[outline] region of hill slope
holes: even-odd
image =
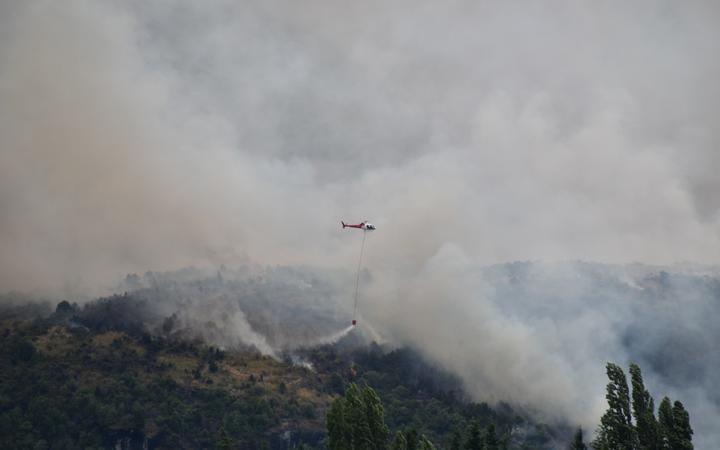
[[[348,343],[305,350],[279,360],[251,351],[222,351],[199,341],[152,336],[133,327],[105,329],[95,326],[97,316],[62,303],[51,316],[32,320],[8,313],[0,324],[3,340],[0,370],[0,448],[214,448],[223,429],[238,448],[290,448],[300,443],[324,449],[325,414],[332,400],[342,393],[347,382],[365,383],[376,389],[384,402],[389,425],[393,430],[412,427],[427,435],[442,449],[454,431],[465,429],[473,420],[485,424],[494,420],[513,448],[540,448],[553,442],[552,430],[528,422],[506,405],[497,409],[463,400],[459,380],[426,364],[411,350],[386,351],[377,346],[354,347]],[[114,302],[128,301],[118,296]]]

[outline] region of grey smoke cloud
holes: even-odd
[[[82,285],[126,271],[247,257],[264,262],[309,262],[326,264],[344,260],[344,244],[334,231],[336,218],[371,218],[383,226],[376,263],[416,268],[445,244],[454,243],[489,263],[508,260],[582,258],[605,261],[713,261],[719,248],[715,167],[717,94],[716,9],[711,5],[609,5],[502,6],[489,3],[331,5],[321,1],[298,5],[279,2],[194,4],[181,2],[123,5],[99,2],[66,4],[9,3],[2,49],[2,283],[8,287],[35,287],[46,282]]]
[[[666,267],[636,264],[615,265],[581,262],[545,263],[520,262],[488,266],[476,263],[458,247],[445,246],[413,277],[389,276],[371,269],[363,272],[358,327],[349,326],[353,310],[354,274],[350,271],[285,266],[269,268],[242,266],[236,269],[204,270],[194,269],[127,277],[119,291],[130,291],[130,305],[143,306],[135,313],[125,312],[123,316],[143,323],[148,331],[174,336],[199,337],[215,346],[244,348],[249,345],[270,356],[292,354],[296,348],[334,342],[350,333],[350,338],[415,348],[428,359],[461,377],[467,394],[476,400],[508,402],[534,417],[550,423],[579,424],[592,431],[604,409],[604,363],[611,360],[625,366],[634,361],[642,366],[646,385],[657,402],[665,395],[681,400],[690,410],[697,448],[715,448],[720,440],[715,426],[720,418],[720,396],[715,388],[720,380],[720,353],[716,350],[720,332],[714,323],[720,308],[720,267],[685,265]]]
[[[614,361],[626,366],[633,361],[642,366],[648,388],[658,402],[665,394],[692,405],[697,448],[714,448],[719,440],[713,424],[720,418],[720,398],[716,395],[717,369],[720,365],[715,343],[718,338],[713,322],[720,293],[717,268],[695,268],[679,266],[668,268],[633,265],[612,266],[579,262],[565,263],[537,263],[523,262],[487,267],[470,260],[459,248],[446,247],[431,259],[416,278],[403,280],[391,290],[380,280],[374,280],[366,309],[374,325],[381,325],[387,339],[417,347],[426,355],[461,376],[469,392],[480,398],[505,401],[525,407],[549,421],[568,419],[581,423],[586,429],[593,430],[604,410],[605,362]]]
[[[563,415],[576,412],[572,404],[554,404],[551,396],[561,387],[602,376],[602,361],[569,363],[563,337],[573,329],[593,329],[592,348],[616,339],[602,326],[631,307],[616,301],[610,317],[569,303],[574,314],[559,323],[551,310],[523,318],[493,301],[493,290],[475,279],[476,267],[503,261],[578,259],[622,263],[636,261],[665,264],[683,260],[715,264],[720,246],[718,154],[720,11],[714,2],[501,4],[497,2],[236,2],[3,2],[0,14],[0,289],[104,290],[122,273],[241,262],[353,267],[359,237],[338,231],[338,219],[374,221],[380,230],[368,241],[367,264],[374,275],[366,313],[400,341],[422,343],[427,353],[462,374],[472,391],[499,398],[515,395],[539,408],[552,403]],[[492,358],[493,365],[465,366],[467,352]],[[597,413],[598,403],[577,406],[589,417]]]

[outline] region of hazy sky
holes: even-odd
[[[344,259],[347,246],[337,228],[339,220],[373,220],[379,225],[377,263],[414,270],[448,243],[486,262],[522,259],[581,259],[618,262],[716,261],[720,247],[718,118],[720,112],[719,9],[715,2],[512,2],[331,2],[233,1],[101,2],[9,1],[0,5],[0,287],[89,286],[127,272],[239,260],[333,264]]]

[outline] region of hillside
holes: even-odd
[[[495,409],[465,400],[459,380],[423,362],[418,355],[407,349],[388,351],[376,346],[357,346],[350,338],[336,345],[303,350],[277,359],[248,350],[224,351],[200,341],[152,335],[130,326],[98,327],[98,306],[112,312],[108,305],[130,301],[119,296],[108,303],[98,302],[81,309],[62,302],[53,314],[40,318],[29,318],[38,311],[25,305],[22,309],[5,309],[0,327],[3,342],[0,372],[0,447],[21,449],[62,448],[214,448],[224,431],[237,448],[293,448],[302,443],[311,448],[324,448],[325,414],[332,400],[343,393],[346,384],[351,381],[375,387],[385,405],[390,430],[416,428],[443,449],[454,433],[477,421],[482,425],[494,421],[511,448],[541,448],[557,438],[549,428],[532,424],[506,405]]]

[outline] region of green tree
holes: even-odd
[[[389,434],[389,430],[384,420],[384,411],[382,403],[375,391],[367,386],[362,392],[362,401],[366,416],[369,430],[369,441],[373,450],[386,448]]]
[[[570,450],[587,450],[587,446],[585,444],[583,440],[583,431],[580,426],[576,431],[574,435],[573,439],[569,447]]]
[[[689,415],[680,401],[675,401],[673,404],[672,412],[674,424],[674,432],[676,439],[678,450],[692,450],[693,448],[692,439],[693,431],[690,425],[689,419]]]
[[[601,424],[596,431],[596,438],[592,441],[590,445],[592,449],[597,450],[611,450],[609,446],[607,436],[604,429]]]
[[[407,450],[418,450],[419,442],[418,434],[416,430],[414,428],[410,428],[405,434],[407,442]]]
[[[436,450],[434,446],[425,436],[421,436],[420,440],[419,441],[419,445],[418,449],[421,450]]]
[[[462,437],[459,431],[455,430],[453,433],[450,444],[449,450],[462,450]]]
[[[345,450],[351,448],[352,437],[350,428],[345,419],[345,399],[339,398],[333,402],[327,414],[326,419],[328,434],[328,446],[329,450]]]
[[[675,426],[672,407],[670,399],[668,397],[664,397],[661,402],[658,411],[660,443],[660,448],[668,450],[679,448],[675,434]]]
[[[10,350],[11,360],[13,364],[17,364],[23,362],[28,362],[32,361],[36,354],[36,350],[34,345],[30,341],[24,340],[17,340],[11,344]]]
[[[479,425],[476,421],[470,428],[464,447],[464,450],[483,450],[483,442]]]
[[[216,450],[229,450],[233,448],[233,444],[232,440],[228,436],[224,426],[221,426],[218,433],[218,437],[216,443]]]
[[[499,441],[496,432],[496,427],[494,422],[491,422],[486,428],[485,432],[484,441],[484,450],[499,450],[500,448]]]
[[[636,425],[636,430],[639,450],[655,450],[658,446],[658,425],[654,413],[654,402],[648,391],[645,389],[642,376],[641,371],[638,365],[634,363],[630,365],[629,371],[631,375],[632,393],[632,407]]]
[[[351,383],[348,387],[345,397],[334,401],[327,415],[327,422],[329,446],[329,450],[381,450],[387,448],[387,440],[389,431],[384,421],[384,412],[382,404],[378,396],[370,387],[366,387],[361,391],[356,384]]]
[[[373,439],[368,421],[367,413],[360,390],[356,384],[351,383],[348,388],[345,400],[345,410],[346,426],[350,428],[351,444],[350,450],[372,450]]]
[[[398,431],[395,436],[392,443],[391,448],[391,450],[407,450],[407,439],[406,439],[404,434],[400,431]]]
[[[612,363],[607,363],[606,372],[610,382],[608,383],[606,397],[608,404],[608,409],[602,417],[597,441],[592,445],[596,448],[609,448],[615,450],[634,450],[637,446],[637,438],[631,415],[629,390],[624,372],[620,367]]]

